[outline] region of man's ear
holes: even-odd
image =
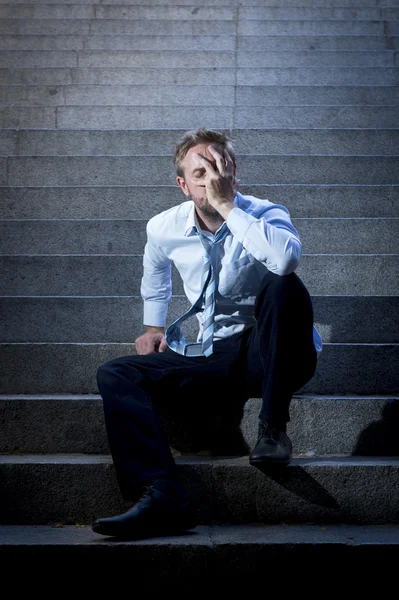
[[[177,183],[183,192],[187,197],[190,196],[190,192],[189,191],[186,183],[183,177],[179,176],[177,176],[176,179]]]

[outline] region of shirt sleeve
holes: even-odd
[[[287,275],[295,271],[299,263],[302,251],[302,247],[298,233],[292,223],[287,209],[281,205],[273,205],[266,208],[264,213],[257,217],[236,206],[230,211],[226,221],[231,232],[242,244],[246,250],[262,263],[272,272],[278,275]]]
[[[172,262],[163,252],[157,244],[153,230],[153,226],[150,219],[147,225],[147,240],[144,251],[143,262],[143,273],[140,290],[144,303],[144,314],[143,319],[144,325],[160,327],[165,327],[168,311],[168,307],[172,292],[171,269]]]

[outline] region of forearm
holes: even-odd
[[[288,211],[284,212],[283,208],[277,207],[273,208],[264,216],[258,218],[245,212],[236,206],[230,213],[227,223],[234,236],[241,242],[244,248],[271,271],[279,275],[286,275],[292,272],[297,268],[301,256],[302,248],[298,233],[290,221]]]

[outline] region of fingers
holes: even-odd
[[[208,148],[210,152],[215,159],[216,163],[216,170],[210,160],[204,156],[200,154],[196,153],[193,154],[194,158],[204,167],[209,175],[217,173],[223,177],[228,176],[232,176],[234,169],[234,164],[230,156],[225,149],[223,152],[223,157],[211,144]]]
[[[141,336],[135,340],[137,354],[142,355],[146,355],[155,353],[158,349],[158,344],[162,343],[161,334],[146,333]]]
[[[166,341],[165,336],[163,336],[160,343],[158,352],[165,352],[168,347],[168,345]]]
[[[233,188],[235,193],[237,193],[239,186],[241,182],[241,181],[234,176],[233,181]]]
[[[224,149],[224,157],[226,164],[226,174],[229,175],[234,175],[234,163],[230,155],[226,149]]]
[[[216,149],[216,148],[210,145],[208,148],[213,157],[215,158],[218,172],[221,174],[219,175],[225,176],[226,172],[226,166],[225,157],[220,154]]]
[[[210,162],[207,158],[200,154],[196,153],[192,154],[196,160],[203,166],[208,174],[215,174],[215,170]]]

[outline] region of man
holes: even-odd
[[[177,395],[184,395],[187,403],[195,397],[195,410],[201,411],[201,400],[216,390],[227,399],[234,393],[246,398],[262,397],[257,443],[248,457],[250,464],[259,467],[288,464],[292,456],[292,445],[286,431],[292,394],[313,377],[322,341],[313,325],[313,311],[308,291],[295,273],[301,254],[301,244],[288,212],[283,206],[238,193],[234,149],[229,138],[221,132],[201,129],[186,133],[177,144],[174,157],[178,185],[189,200],[157,215],[148,221],[141,292],[144,302],[144,323],[147,331],[136,340],[137,354],[117,358],[99,367],[97,374],[98,387],[103,399],[108,438],[120,488],[124,498],[131,500],[139,489],[139,500],[124,514],[96,520],[91,527],[96,533],[130,538],[184,531],[196,526],[194,510],[180,481],[167,438],[155,409]],[[185,292],[192,306],[191,310],[165,329],[171,292],[171,266],[173,262],[182,277]],[[194,314],[200,323],[196,342],[188,343],[179,326]]]

